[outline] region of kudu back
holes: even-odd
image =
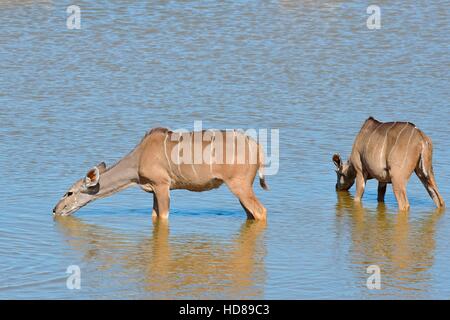
[[[356,180],[356,192],[354,200],[360,202],[363,195],[367,179],[378,179],[378,201],[383,202],[387,184],[391,184],[400,210],[408,210],[410,206],[406,192],[406,185],[411,175],[414,171],[438,208],[444,207],[445,203],[437,188],[432,165],[432,151],[433,147],[431,139],[413,124],[408,122],[389,122],[383,123],[370,116],[364,123],[355,139],[349,160],[344,163],[338,153],[331,158],[336,166],[337,179],[336,190],[349,190]]]

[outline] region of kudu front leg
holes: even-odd
[[[384,202],[387,187],[387,183],[379,182],[378,185],[378,199],[377,197],[378,202]]]
[[[157,198],[155,193],[153,193],[153,202],[152,217],[153,219],[157,218],[158,214],[157,211],[158,213],[158,205]]]
[[[170,206],[170,193],[169,186],[163,185],[162,186],[158,186],[154,188],[154,199],[153,210],[156,214],[156,217],[164,219],[168,219]],[[153,217],[153,212],[152,215]]]
[[[357,172],[356,177],[356,193],[354,199],[355,202],[361,202],[365,189],[366,181],[367,180],[365,176],[364,176],[362,172]]]

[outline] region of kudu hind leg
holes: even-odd
[[[428,137],[423,145],[424,149],[422,151],[420,160],[416,167],[415,172],[419,178],[432,199],[435,203],[438,208],[445,207],[444,201],[438,190],[433,170],[432,163],[432,143]]]
[[[239,200],[242,206],[246,212],[248,217],[252,218],[256,220],[266,220],[266,214],[267,210],[266,209],[260,202],[256,197],[252,191],[251,195],[244,196],[239,198]]]
[[[262,220],[266,220],[266,214],[267,210],[256,197],[252,188],[251,184],[247,186],[242,184],[242,182],[228,182],[227,184],[233,194],[235,194],[238,198],[247,215],[248,219]]]
[[[438,208],[445,207],[445,203],[443,199],[438,190],[433,171],[429,170],[428,176],[419,166],[415,171],[417,175],[427,191],[433,201]]]

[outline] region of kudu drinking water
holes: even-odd
[[[416,173],[437,207],[445,207],[444,201],[437,188],[432,165],[432,140],[410,122],[392,122],[382,123],[371,117],[364,123],[354,142],[349,160],[344,163],[338,154],[334,154],[332,159],[336,167],[337,179],[336,190],[340,191],[350,189],[356,180],[356,194],[354,200],[360,202],[363,195],[367,179],[378,179],[378,201],[383,202],[387,184],[392,183],[394,193],[400,210],[409,210],[409,204],[406,193],[406,186],[412,172]]]
[[[69,215],[92,201],[109,196],[130,186],[137,185],[147,192],[153,193],[153,217],[168,218],[169,213],[170,189],[186,189],[192,191],[204,191],[214,189],[225,183],[231,191],[239,200],[246,212],[248,217],[258,220],[266,220],[266,209],[255,196],[253,189],[253,183],[258,170],[262,189],[268,190],[264,177],[264,152],[261,145],[243,133],[236,131],[207,131],[176,133],[164,128],[156,128],[151,130],[133,150],[114,165],[108,168],[103,162],[88,171],[85,177],[76,182],[68,191],[53,209],[53,213],[59,215]]]

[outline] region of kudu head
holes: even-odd
[[[100,181],[101,173],[107,170],[104,161],[88,171],[85,177],[73,184],[56,205],[53,210],[53,214],[65,216],[69,215],[73,213],[97,198],[100,187]]]
[[[356,174],[355,170],[353,166],[349,161],[343,162],[339,154],[334,154],[332,159],[336,167],[337,180],[336,187],[336,191],[346,191],[350,189],[353,185],[355,181]]]

